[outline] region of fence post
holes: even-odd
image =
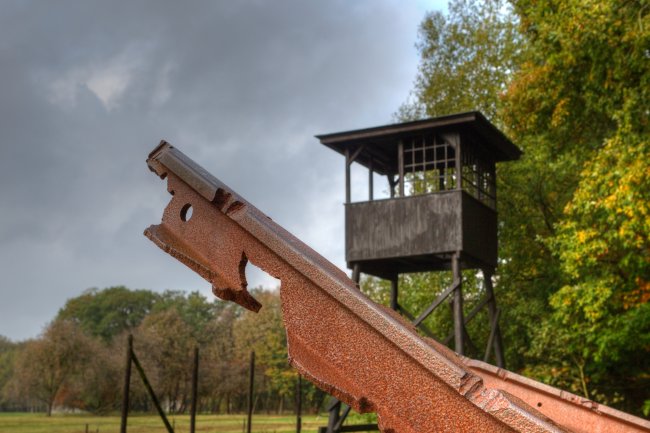
[[[296,433],[301,433],[301,414],[302,402],[301,377],[299,374],[296,386],[296,412],[297,416],[296,421]]]
[[[129,408],[130,380],[131,376],[132,353],[133,342],[133,338],[132,334],[129,334],[128,338],[126,355],[125,368],[125,372],[123,390],[122,410],[121,417],[121,422],[120,433],[127,433],[127,420]]]
[[[194,350],[194,357],[192,375],[191,406],[190,429],[190,433],[195,433],[196,420],[198,384],[199,353],[199,349],[197,345]]]
[[[253,406],[253,400],[254,380],[255,358],[255,352],[253,351],[251,352],[250,361],[249,383],[248,404],[247,429],[247,433],[251,433],[251,429]]]
[[[133,351],[131,357],[137,371],[141,378],[146,390],[148,391],[150,398],[154,405],[168,432],[169,433],[174,433],[174,430],[172,426],[169,422],[155,393],[137,357]]]

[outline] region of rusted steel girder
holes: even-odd
[[[518,386],[512,386],[504,391],[508,377],[503,370],[492,375],[484,364],[460,357],[436,341],[420,337],[413,326],[396,313],[369,300],[343,272],[285,230],[179,151],[163,141],[149,156],[147,162],[151,170],[168,181],[167,187],[172,197],[163,214],[162,223],[145,229],[145,235],[165,251],[188,266],[212,284],[214,294],[257,312],[261,306],[247,291],[245,267],[249,261],[281,281],[282,315],[287,334],[289,362],[303,375],[320,387],[360,412],[377,412],[379,427],[383,432],[406,433],[444,432],[592,432],[600,421],[602,411],[591,410],[586,425],[574,426],[565,417],[561,418],[562,426],[552,420],[555,409],[543,415],[548,403],[536,409],[515,396]],[[628,427],[628,431],[649,432],[650,424],[635,417],[623,421],[623,415],[612,418]],[[530,387],[522,394],[534,406],[537,402],[537,391],[546,386],[534,382],[531,401]],[[575,404],[569,400],[558,398],[558,406]]]

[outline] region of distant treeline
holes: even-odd
[[[197,292],[168,291],[161,294],[146,290],[131,290],[125,287],[113,287],[100,290],[92,289],[68,301],[38,338],[15,343],[0,335],[0,411],[44,411],[49,414],[54,409],[72,410],[77,409],[99,414],[108,413],[119,409],[121,402],[127,337],[130,332],[134,335],[134,349],[156,391],[169,413],[182,413],[188,411],[193,350],[197,345],[200,349],[199,408],[200,412],[221,413],[241,412],[245,410],[250,351],[256,351],[255,411],[272,413],[294,408],[297,374],[288,364],[286,352],[286,337],[281,321],[279,294],[273,291],[252,290],[264,307],[256,314],[246,311],[234,303],[208,300]],[[131,386],[131,411],[154,411],[140,380],[134,375]],[[303,382],[303,411],[317,411],[327,396],[308,383]]]

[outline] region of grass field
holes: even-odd
[[[89,433],[119,433],[120,425],[120,416],[96,416],[84,415],[56,414],[49,418],[40,413],[35,414],[27,413],[0,413],[0,433],[85,433],[87,424]],[[243,433],[245,415],[197,415],[196,432],[225,433]],[[288,433],[296,431],[296,421],[295,416],[276,416],[254,415],[252,425],[252,431],[258,433]],[[128,433],[167,433],[160,418],[154,415],[129,415]],[[327,424],[327,416],[318,416],[309,415],[303,417],[303,425],[302,432],[307,433],[315,433],[318,426]],[[169,416],[170,423],[174,424],[176,433],[189,433],[189,416],[185,415]],[[364,423],[364,419],[351,419],[349,423]]]

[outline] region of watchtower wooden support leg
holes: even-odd
[[[505,359],[503,351],[503,346],[500,329],[498,322],[498,311],[492,283],[492,275],[494,273],[490,270],[482,269],[484,280],[486,295],[488,298],[488,316],[492,327],[491,331],[494,335],[493,342],[494,354],[495,352],[496,365],[501,368],[505,368]]]
[[[395,275],[391,280],[390,306],[390,308],[396,311],[399,309],[398,298],[398,275]]]
[[[328,423],[326,431],[328,433],[335,433],[335,428],[339,422],[340,416],[341,402],[337,399],[334,398],[334,401],[330,404],[329,408],[329,416]]]
[[[350,157],[350,151],[346,147],[345,154],[345,190],[346,204],[351,202],[351,172],[350,168],[351,164]]]
[[[353,265],[353,269],[351,279],[357,284],[357,288],[361,288],[359,287],[360,279],[360,266],[357,262]]]
[[[340,418],[337,423],[334,427],[334,432],[338,432],[342,431],[343,424],[345,420],[349,414],[351,410],[351,406],[348,406],[343,412]]]
[[[483,358],[483,362],[488,362],[491,354],[492,349],[494,345],[494,341],[497,329],[498,320],[500,312],[498,308],[494,317],[491,323],[491,327],[489,336],[484,357]]]
[[[462,356],[464,353],[464,328],[463,309],[462,286],[462,276],[460,268],[460,254],[456,252],[452,258],[452,272],[454,280],[458,282],[454,291],[453,302],[454,330],[454,341],[455,345],[454,350]]]

